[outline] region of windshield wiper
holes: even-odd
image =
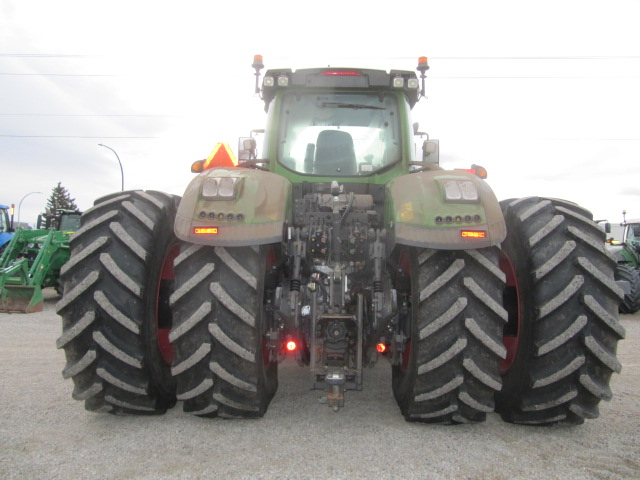
[[[347,103],[331,102],[321,102],[319,106],[323,108],[327,107],[342,108],[357,109],[355,110],[362,109],[368,109],[385,110],[385,108],[376,106],[360,104]]]

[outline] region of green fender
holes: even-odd
[[[481,248],[498,245],[506,238],[506,227],[499,203],[488,184],[475,175],[462,171],[447,171],[439,170],[408,174],[397,178],[387,184],[386,189],[385,215],[389,241],[391,249],[397,244],[427,248],[452,250]]]
[[[266,171],[235,167],[233,168],[214,168],[199,174],[189,184],[183,196],[178,209],[174,228],[176,236],[181,240],[192,243],[216,246],[243,246],[267,244],[282,241],[284,222],[290,217],[292,185],[286,178]]]

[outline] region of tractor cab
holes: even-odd
[[[424,84],[420,90],[420,81],[414,72],[402,70],[387,71],[349,68],[279,69],[267,70],[262,81],[262,88],[258,87],[260,71],[263,67],[261,57],[257,55],[253,65],[256,71],[256,92],[260,94],[268,113],[266,134],[262,155],[270,171],[287,177],[292,183],[313,182],[330,182],[339,177],[351,183],[369,183],[384,184],[392,178],[412,171],[417,159],[412,137],[405,133],[415,131],[409,114],[424,92]],[[433,152],[435,143],[426,139],[423,148],[423,157]],[[423,82],[428,65],[425,57],[420,62]]]

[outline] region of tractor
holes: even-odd
[[[0,205],[0,256],[13,236],[14,229],[13,226],[13,212],[14,206]]]
[[[365,388],[365,368],[384,360],[391,364],[391,389],[406,421],[451,424],[481,422],[494,410],[507,422],[530,424],[579,423],[599,415],[598,402],[611,399],[610,376],[622,368],[615,351],[625,332],[617,316],[623,292],[614,280],[615,262],[605,247],[605,236],[587,209],[569,201],[534,196],[497,201],[482,167],[448,170],[439,166],[439,141],[427,138],[411,121],[411,110],[424,96],[428,58],[420,57],[416,71],[350,68],[270,69],[263,74],[262,56],[254,57],[255,87],[267,114],[260,152],[254,135],[241,140],[240,162],[212,155],[191,165],[195,176],[181,197],[155,190],[118,192],[100,198],[81,217],[81,227],[71,239],[71,257],[62,270],[64,294],[56,308],[62,319],[62,334],[56,343],[67,355],[62,377],[73,380],[73,398],[84,402],[86,410],[127,414],[159,414],[181,402],[183,411],[202,417],[246,418],[263,416],[278,388],[278,365],[288,357],[309,370],[309,388],[321,390],[323,401],[336,412],[348,406],[348,397]]]
[[[621,281],[627,281],[629,284],[629,289],[625,293],[623,301],[620,305],[620,312],[631,314],[640,310],[640,219],[626,220],[626,211],[623,211],[623,222],[619,225],[624,228],[623,232],[622,241],[617,241],[612,239],[608,241],[610,251],[615,257],[617,264],[615,275],[616,280]]]
[[[70,257],[69,240],[72,233],[79,227],[81,212],[68,210],[58,210],[55,215],[39,216],[36,231],[18,228],[0,256],[0,312],[30,313],[42,311],[44,302],[42,288],[53,287],[59,294],[63,294],[59,278],[60,269]]]

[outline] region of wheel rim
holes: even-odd
[[[506,276],[506,280],[505,291],[503,299],[503,305],[508,313],[508,321],[504,328],[503,339],[503,343],[506,349],[506,358],[500,362],[500,374],[504,374],[510,369],[514,362],[519,347],[522,321],[521,308],[521,296],[515,269],[511,260],[503,251],[501,254],[499,264],[501,269]]]
[[[398,265],[411,280],[412,269],[411,268],[411,256],[409,250],[403,249],[400,254],[398,258]],[[405,343],[405,347],[402,353],[402,362],[400,366],[400,370],[404,373],[406,373],[409,367],[411,356],[411,338]],[[411,316],[411,313],[408,315]]]
[[[260,307],[263,309],[261,313],[263,321],[262,330],[262,358],[264,367],[268,367],[273,363],[270,358],[271,351],[268,347],[269,343],[267,336],[268,328],[265,316],[267,314],[265,300],[263,297],[263,305]],[[268,246],[265,256],[266,259],[264,272],[265,278],[269,275],[273,266],[277,264],[277,256],[275,248]],[[266,287],[264,294],[267,294]],[[273,298],[271,298],[271,303],[273,303]]]
[[[160,274],[156,299],[155,313],[156,329],[156,338],[158,347],[162,361],[168,365],[172,364],[174,356],[174,349],[169,339],[172,322],[171,310],[169,304],[169,298],[173,290],[173,285],[175,281],[174,262],[180,250],[177,244],[171,247],[165,257]]]

